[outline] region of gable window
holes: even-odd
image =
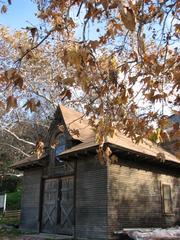
[[[61,134],[63,133],[57,135],[55,140],[56,144],[55,151],[55,164],[58,165],[59,163],[63,163],[62,159],[60,159],[60,155],[59,157],[60,153],[61,153],[65,150],[66,146],[66,139],[65,134]]]
[[[163,209],[165,214],[171,214],[173,212],[172,205],[172,201],[171,190],[171,186],[166,184],[162,184],[162,195],[163,205]]]

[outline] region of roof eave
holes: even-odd
[[[46,166],[47,162],[46,159],[47,155],[43,155],[40,159],[35,159],[33,160],[30,158],[23,162],[24,161],[17,162],[11,165],[10,168],[14,169],[15,170],[19,170],[21,171],[28,168],[37,167],[42,167]]]
[[[134,155],[139,156],[144,156],[144,158],[148,158],[152,160],[152,161],[156,160],[157,162],[157,159],[159,163],[167,163],[167,162],[171,165],[175,166],[179,166],[180,168],[180,160],[172,159],[163,159],[156,157],[158,156],[152,155],[148,155],[150,154],[140,152],[126,148],[113,144],[109,142],[106,142],[105,145],[107,145],[114,149],[121,151],[126,151]],[[66,153],[66,151],[61,153],[60,156],[63,159],[67,159],[72,156],[77,157],[79,154],[83,154],[88,152],[89,151],[96,150],[98,148],[98,144],[94,144],[94,145],[87,148],[78,149],[71,152],[70,151]]]

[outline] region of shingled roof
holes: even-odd
[[[71,129],[75,129],[79,130],[79,136],[71,136],[74,138],[82,141],[82,143],[75,146],[69,149],[68,149],[60,154],[62,156],[75,153],[92,148],[96,147],[99,145],[98,144],[95,140],[95,133],[92,129],[88,122],[88,119],[83,116],[83,114],[60,105],[60,110],[61,108],[62,115],[67,126]],[[130,138],[119,132],[112,137],[107,137],[105,142],[108,143],[112,144],[118,148],[121,148],[127,150],[134,151],[132,152],[148,155],[154,157],[158,157],[160,154],[165,157],[165,160],[168,160],[173,161],[180,164],[180,160],[175,156],[172,154],[163,149],[162,147],[158,146],[150,141],[144,138],[143,142],[138,143],[140,144],[135,144]]]
[[[133,153],[137,155],[139,155],[139,154],[148,156],[162,160],[165,160],[173,162],[177,164],[180,164],[180,160],[175,156],[172,154],[166,151],[162,148],[157,146],[158,145],[153,144],[146,140],[142,143],[136,144],[131,141],[131,139],[125,138],[122,134],[121,136],[117,136],[112,138],[111,137],[107,137],[105,143],[114,148],[125,151]],[[95,141],[95,138],[91,138],[91,139],[66,150],[60,154],[61,158],[69,155],[73,155],[76,153],[78,153],[92,149],[98,149],[99,144]]]
[[[46,160],[45,160],[47,156],[48,155],[44,154],[39,158],[38,159],[37,154],[34,154],[29,157],[26,157],[25,159],[18,161],[11,165],[11,168],[15,169],[19,169],[20,170],[27,167],[38,166],[36,167],[40,166],[44,166],[46,164]]]
[[[61,156],[65,156],[84,151],[93,148],[98,148],[98,144],[95,140],[95,133],[92,129],[87,118],[85,118],[83,114],[74,110],[68,108],[62,105],[59,106],[65,124],[69,132],[73,139],[79,140],[81,143],[71,148],[66,150],[59,155]],[[173,162],[180,165],[180,160],[175,156],[167,151],[146,139],[138,144],[135,144],[130,138],[119,132],[112,137],[107,137],[105,143],[111,144],[116,148],[131,152],[137,154],[147,155],[154,158],[160,158],[157,156],[162,155],[166,160]],[[24,165],[29,162],[34,162],[41,161],[36,159],[32,160],[32,158],[26,158],[23,163],[17,162],[12,166],[17,169],[19,164],[23,164]],[[73,134],[74,130],[79,130],[79,136]]]
[[[74,139],[79,140],[82,142],[84,142],[91,138],[95,136],[95,134],[91,127],[89,126],[89,122],[87,118],[84,117],[84,114],[81,113],[72,109],[66,107],[62,105],[59,105],[60,110],[65,124],[68,129],[70,134],[73,138]],[[77,130],[79,131],[79,135],[73,134],[74,131],[72,130]]]

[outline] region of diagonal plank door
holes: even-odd
[[[69,177],[65,177],[61,178],[59,188],[59,194],[58,209],[57,228],[57,232],[61,234],[73,235],[74,227],[74,178],[71,176],[67,176]]]
[[[42,217],[41,228],[42,232],[50,233],[54,233],[56,232],[57,214],[57,205],[58,193],[59,179],[47,179],[49,180],[45,180],[44,187],[43,207],[42,212]]]

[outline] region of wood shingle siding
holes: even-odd
[[[141,167],[141,165],[137,167],[137,162],[136,164],[129,162],[129,165],[126,164],[120,161],[120,164],[113,164],[108,166],[108,223],[109,239],[113,238],[112,233],[123,228],[157,227],[166,227],[173,226],[178,219],[180,219],[180,180],[174,174],[173,170],[171,176],[169,172],[156,169],[153,166],[154,171],[147,166],[147,169]],[[167,215],[163,213],[161,185],[162,183],[170,184],[172,191],[172,200],[173,214]]]
[[[95,240],[96,239],[107,239],[107,168],[101,165],[98,160],[93,157],[95,156],[90,156],[85,159],[78,160],[77,163],[76,188],[76,235],[77,239],[86,238]]]
[[[39,220],[40,200],[40,188],[41,182],[42,170],[40,169],[29,169],[25,171],[24,170],[23,185],[23,192],[21,204],[21,228],[24,230],[32,231],[34,232],[38,232],[39,230]]]

